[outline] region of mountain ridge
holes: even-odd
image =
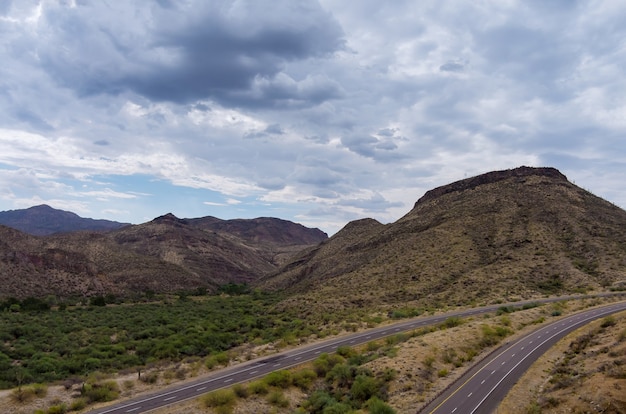
[[[210,218],[200,227],[194,219],[180,219],[169,213],[142,224],[126,226],[105,232],[82,231],[34,236],[0,225],[0,297],[45,296],[51,294],[59,296],[87,296],[111,294],[122,296],[131,296],[148,292],[164,293],[202,289],[211,292],[216,291],[219,285],[230,283],[252,283],[265,273],[274,271],[295,252],[327,238],[325,233],[286,221],[272,222],[274,227],[282,225],[291,236],[288,243],[281,239],[269,240],[258,221],[238,220],[237,225],[241,235],[211,227]],[[262,241],[257,239],[255,231],[263,233]],[[295,227],[299,232],[289,231]]]
[[[291,292],[290,303],[317,303],[320,308],[380,306],[384,307],[407,306],[425,307],[520,298],[531,298],[549,294],[601,290],[626,279],[626,211],[572,184],[557,169],[521,167],[516,169],[499,171],[463,180],[432,190],[418,200],[410,211],[394,223],[384,225],[362,220],[350,223],[322,244],[302,252],[275,274],[263,278],[259,283],[262,288]],[[342,297],[341,303],[331,299]]]
[[[77,231],[107,231],[117,229],[130,224],[102,219],[83,218],[72,212],[52,208],[46,204],[42,204],[25,209],[11,210],[0,212],[0,224],[11,227],[29,234],[37,236],[43,236],[57,233],[61,233]]]

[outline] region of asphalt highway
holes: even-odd
[[[558,341],[571,332],[592,321],[620,311],[626,310],[626,302],[618,302],[613,304],[580,312],[543,326],[518,340],[501,347],[501,351],[497,352],[474,367],[458,380],[444,393],[420,411],[420,413],[455,414],[492,413],[508,392],[521,376],[538,358]]]
[[[403,332],[441,323],[451,317],[466,317],[483,314],[495,311],[504,306],[513,306],[520,307],[532,303],[546,303],[574,299],[579,299],[586,296],[569,296],[563,297],[508,303],[445,313],[439,315],[416,318],[389,325],[382,326],[358,333],[347,335],[281,352],[268,357],[264,357],[221,370],[183,385],[173,386],[152,394],[127,400],[107,407],[88,411],[93,414],[134,414],[143,413],[172,404],[197,397],[208,392],[264,376],[271,372],[295,366],[313,360],[323,353],[332,353],[342,346],[355,346]],[[597,296],[608,296],[612,294],[602,294]],[[456,411],[468,413],[471,411]]]

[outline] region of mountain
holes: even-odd
[[[238,235],[219,229],[210,230],[205,222],[223,222],[218,219],[179,219],[170,213],[146,223],[127,226],[107,232],[79,232],[55,234],[44,237],[33,236],[0,225],[0,297],[12,296],[17,297],[55,295],[62,297],[113,294],[123,296],[130,296],[150,291],[155,292],[191,291],[201,287],[214,292],[219,285],[227,283],[252,283],[265,274],[273,272],[295,252],[326,239],[327,235],[317,229],[309,229],[291,222],[270,220],[273,226],[270,232],[257,219],[237,221]],[[282,240],[264,241],[267,233],[280,232],[281,224],[292,237]],[[293,232],[294,227],[301,232],[299,237]]]
[[[4,211],[0,212],[0,224],[13,228],[32,235],[42,236],[57,233],[69,232],[86,230],[93,231],[107,231],[120,228],[129,224],[106,220],[97,220],[89,218],[83,218],[71,212],[55,209],[47,205],[40,205],[25,209]]]
[[[394,223],[384,225],[372,219],[365,219],[350,223],[328,240],[297,255],[277,273],[264,277],[259,284],[264,289],[286,290],[294,295],[288,302],[310,309],[314,306],[325,309],[347,307],[380,306],[386,307],[409,306],[423,307],[505,301],[511,298],[530,298],[551,294],[603,289],[626,279],[626,211],[572,184],[557,169],[521,167],[511,170],[497,171],[459,181],[429,191],[417,201],[411,211]]]

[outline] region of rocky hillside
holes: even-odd
[[[430,191],[417,201],[413,209],[395,223],[384,225],[370,219],[353,222],[323,243],[299,254],[278,273],[262,280],[262,287],[293,292],[292,302],[323,307],[382,306],[439,306],[485,302],[606,288],[626,279],[626,212],[569,182],[565,176],[554,168],[521,168],[490,173],[462,180]]]
[[[147,223],[128,226],[108,232],[80,232],[57,234],[44,237],[36,237],[0,225],[0,297],[18,297],[55,295],[60,296],[87,296],[111,294],[125,296],[140,294],[150,291],[157,292],[191,291],[202,287],[211,292],[224,283],[251,283],[268,273],[275,272],[281,264],[295,252],[326,239],[327,235],[317,229],[309,229],[291,222],[276,221],[267,229],[257,220],[237,220],[238,232],[230,233],[226,222],[216,219],[226,228],[210,230],[203,224],[203,219],[179,219],[170,213]],[[264,241],[267,233],[280,233],[280,225],[285,227],[285,233],[293,236],[283,240]],[[297,228],[299,233],[294,235],[293,228]]]
[[[40,205],[25,209],[4,211],[0,212],[0,225],[4,225],[32,235],[38,235],[40,236],[52,234],[87,230],[90,231],[107,231],[120,228],[129,224],[112,221],[99,219],[83,218],[71,212],[55,209],[47,205]]]

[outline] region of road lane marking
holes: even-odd
[[[227,383],[233,381],[233,379],[231,378],[227,379],[226,380],[225,378],[224,383]]]
[[[253,371],[248,374],[251,375],[258,373],[258,371]]]
[[[172,400],[178,397],[176,396],[173,396],[163,399],[163,401],[167,401]]]
[[[482,386],[484,384],[486,380],[482,380],[481,383]]]
[[[196,391],[201,391],[207,388],[208,387],[199,387],[201,388],[197,388]]]
[[[133,408],[125,411],[128,412],[132,412],[137,410],[141,408],[142,407],[137,407]]]

